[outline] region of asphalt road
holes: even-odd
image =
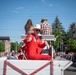
[[[73,64],[67,68],[64,72],[64,75],[76,75],[76,63]],[[66,59],[59,57],[61,56],[59,56],[54,59],[56,60],[60,60],[58,59],[64,60]]]
[[[67,68],[64,72],[64,75],[76,75],[76,63],[73,64]]]

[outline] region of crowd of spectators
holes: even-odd
[[[4,52],[0,52],[0,58],[5,58],[5,56],[7,60],[26,60],[24,57],[24,53],[20,52],[8,52],[10,53]],[[76,58],[75,60],[76,56],[76,53],[71,52],[67,54],[64,52],[56,52],[58,53],[55,52],[53,56],[54,59],[59,56],[62,60],[62,58],[75,62],[76,62]],[[21,57],[21,59],[18,58]],[[48,52],[50,51],[46,51]],[[49,53],[45,53],[47,54]]]
[[[70,51],[67,55],[65,52],[57,52],[56,55],[56,57],[59,56],[62,58],[72,61],[72,59],[75,53],[71,52]]]

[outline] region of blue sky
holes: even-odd
[[[66,31],[67,31],[71,23],[76,22],[76,0],[0,0],[0,36],[9,36],[11,40],[11,41],[15,42],[13,41],[19,41],[20,43],[21,39],[21,34],[24,34],[25,33],[24,28],[25,25],[28,19],[31,19],[34,25],[37,24],[41,24],[41,22],[40,22],[42,18],[47,18],[48,22],[48,23],[52,24],[54,21],[56,16],[58,16],[59,19]]]

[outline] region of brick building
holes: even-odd
[[[10,45],[11,47],[10,38],[7,36],[0,36],[0,42],[2,42],[5,46],[5,52],[10,52]]]

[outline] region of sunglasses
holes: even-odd
[[[40,30],[38,29],[35,30],[40,32]]]

